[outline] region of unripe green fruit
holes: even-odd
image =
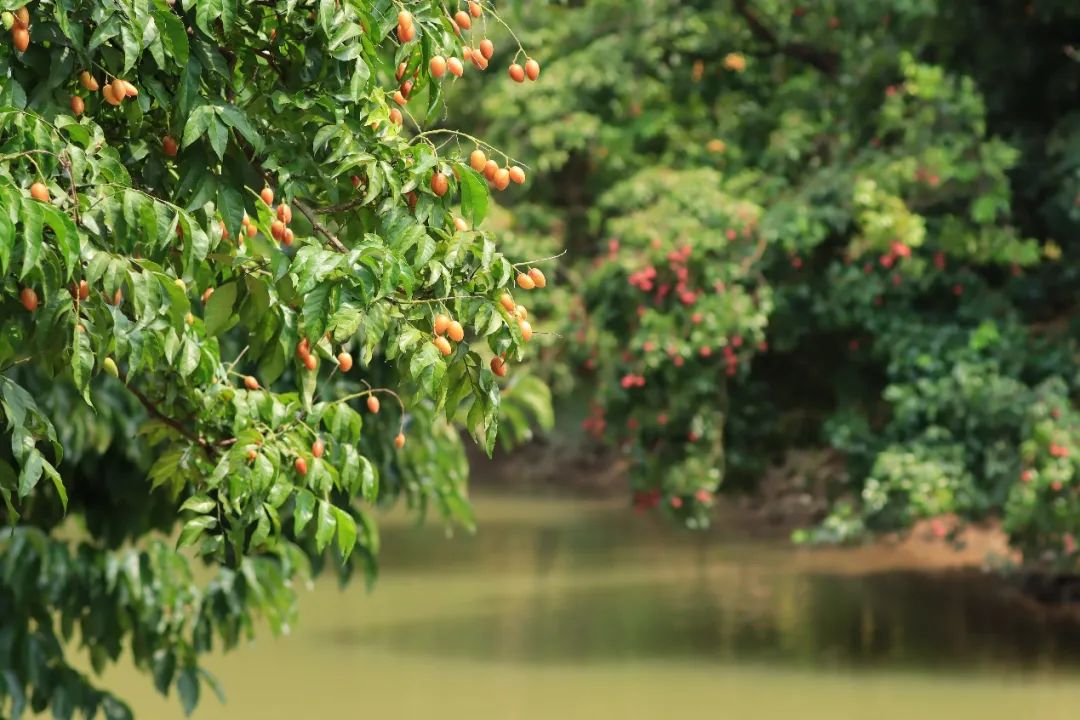
[[[105,372],[114,377],[118,377],[119,375],[117,366],[114,360],[110,357],[106,357],[103,362],[103,368]]]
[[[2,21],[5,30],[9,30],[13,27],[14,23],[14,16],[11,12],[5,11],[0,15],[0,21]]]

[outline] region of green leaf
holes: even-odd
[[[73,379],[77,388],[79,388],[86,403],[92,406],[89,394],[89,387],[95,360],[88,331],[80,331],[77,326],[74,330],[71,364]]]
[[[343,560],[347,560],[353,549],[356,543],[357,537],[357,527],[355,521],[347,512],[335,507],[333,509],[337,527],[337,539],[338,547],[343,557]]]
[[[335,516],[335,508],[328,502],[320,499],[319,503],[316,532],[316,549],[321,553],[333,538],[337,523]]]
[[[204,495],[194,495],[184,502],[179,509],[181,512],[186,511],[191,511],[201,515],[209,513],[216,507],[216,503],[208,497]]]
[[[460,174],[461,204],[463,214],[474,228],[478,227],[486,216],[488,206],[489,194],[486,183],[480,174],[467,165],[459,164],[458,169]]]
[[[199,680],[196,668],[193,666],[188,666],[183,669],[180,674],[177,681],[177,688],[185,715],[191,715],[198,703],[199,699]]]
[[[56,208],[45,204],[42,208],[44,223],[52,229],[59,249],[64,262],[65,271],[64,280],[70,279],[75,265],[79,261],[81,254],[81,245],[78,230],[70,217]]]
[[[213,528],[217,525],[217,519],[208,515],[200,515],[186,522],[180,534],[177,544],[177,549],[181,549],[193,545],[205,530]]]
[[[185,123],[182,139],[182,147],[188,147],[206,133],[215,115],[215,107],[208,105],[203,105],[196,108],[188,117]]]
[[[232,316],[238,290],[237,282],[228,282],[216,289],[209,299],[205,308],[204,321],[207,334],[213,336],[217,335],[229,326],[229,321]]]
[[[187,34],[182,21],[170,10],[166,7],[155,6],[153,10],[154,19],[160,32],[165,49],[176,61],[178,65],[182,67],[187,65],[189,56],[189,47]]]
[[[23,262],[18,276],[20,281],[39,265],[42,253],[43,214],[40,203],[29,198],[22,198],[22,209],[23,235],[24,241],[23,248]]]
[[[308,489],[301,489],[296,494],[294,502],[294,534],[299,537],[313,517],[316,500],[313,494]]]

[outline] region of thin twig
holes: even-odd
[[[314,230],[324,236],[335,250],[341,253],[347,253],[349,249],[317,219],[313,210],[304,203],[298,199],[294,198],[293,203],[305,216],[311,224]]]

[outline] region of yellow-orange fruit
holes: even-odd
[[[38,297],[36,291],[31,288],[23,288],[20,293],[20,302],[27,311],[34,312],[38,306]]]
[[[248,375],[243,377],[243,381],[246,388],[253,391],[259,389],[259,384],[256,378],[252,376]]]
[[[260,194],[261,198],[266,205],[271,206],[274,201],[274,193],[272,189],[268,187],[264,187]]]
[[[509,179],[517,184],[523,184],[527,178],[525,172],[520,166],[515,166],[509,169]]]
[[[524,320],[528,318],[528,312],[526,308],[522,305],[517,305],[513,311],[514,316],[520,320]]]
[[[455,57],[448,58],[447,64],[448,70],[457,77],[462,77],[464,68],[462,61]]]
[[[325,451],[325,445],[324,441],[320,437],[313,442],[311,449],[312,455],[316,458],[321,458]]]
[[[31,197],[36,200],[44,202],[50,202],[50,194],[46,185],[40,182],[36,182],[31,185],[30,190]]]
[[[283,232],[282,237],[282,241],[284,245],[289,246],[293,243],[294,239],[294,233],[291,229],[287,228]]]
[[[210,299],[214,292],[214,288],[210,287],[205,290],[202,295],[201,299],[204,304]]]
[[[249,238],[254,238],[258,232],[258,228],[253,224],[249,224],[246,229],[246,233]]]
[[[89,283],[85,280],[80,280],[77,293],[80,300],[83,301],[87,300],[89,296]]]
[[[433,330],[436,335],[440,336],[444,334],[451,323],[451,319],[445,314],[437,314],[434,319],[433,326]]]
[[[493,357],[490,363],[491,370],[497,377],[504,377],[507,373],[507,366],[505,360],[500,357]]]
[[[400,90],[393,92],[392,98],[397,105],[403,106],[408,102]]]
[[[523,67],[516,63],[514,63],[509,66],[508,73],[511,78],[516,82],[520,83],[524,82],[525,76],[525,71]]]
[[[449,323],[446,332],[449,339],[455,342],[461,342],[464,338],[464,331],[463,326],[456,320]]]
[[[403,123],[403,118],[402,114],[398,108],[391,108],[389,115],[390,120],[396,125],[400,127]]]
[[[535,286],[534,280],[527,273],[519,273],[516,279],[517,285],[524,290],[532,290]]]
[[[488,60],[478,50],[473,52],[471,59],[474,65],[481,71],[486,70],[488,66]]]
[[[395,77],[398,82],[400,82],[405,73],[407,66],[407,62],[401,62],[398,66],[396,70]]]
[[[378,398],[373,395],[369,395],[366,403],[369,410],[371,412],[374,414],[378,413],[380,409],[380,402]]]
[[[114,78],[110,86],[113,97],[119,100],[121,100],[125,98],[127,94],[127,90],[125,81],[119,78]]]
[[[540,65],[535,59],[530,58],[526,61],[524,69],[527,77],[530,81],[535,81],[539,77],[540,71]]]
[[[477,147],[470,155],[469,163],[472,168],[478,172],[484,172],[487,161],[486,154]]]
[[[500,168],[497,172],[494,181],[493,181],[496,188],[501,191],[506,189],[510,183],[510,172],[505,168]]]
[[[429,64],[431,75],[436,78],[440,78],[443,77],[447,69],[447,61],[442,55],[435,55],[431,60]]]
[[[11,35],[14,47],[19,53],[24,52],[28,49],[30,42],[30,37],[28,29],[24,28],[13,28],[11,31]]]
[[[406,440],[404,433],[399,432],[394,439],[394,444],[396,448],[400,450],[404,447]]]
[[[162,148],[167,157],[176,157],[178,150],[177,142],[171,136],[167,135],[162,138]]]
[[[274,220],[271,224],[271,235],[276,241],[281,241],[284,235],[285,229],[284,223],[278,220]]]
[[[431,182],[431,188],[435,195],[441,197],[445,195],[449,188],[449,182],[447,176],[440,172],[436,172],[432,175]]]
[[[306,461],[302,458],[297,458],[294,463],[294,467],[299,475],[304,476],[308,473],[308,469]]]
[[[481,17],[483,11],[481,6],[479,2],[469,2],[469,11],[471,15],[475,18]]]
[[[15,10],[14,15],[15,24],[12,26],[14,27],[28,28],[30,19],[28,8],[24,5]]]
[[[433,343],[442,355],[446,356],[452,354],[452,348],[448,340],[444,337],[435,337]]]
[[[531,325],[527,320],[521,319],[519,323],[520,330],[522,335],[523,341],[528,342],[532,339],[533,333]]]
[[[454,223],[455,229],[460,232],[464,232],[468,230],[468,226],[464,219],[458,217],[454,217]]]
[[[514,312],[516,307],[515,303],[511,296],[507,293],[503,293],[499,300],[499,301],[503,308],[507,310],[507,312]]]
[[[314,354],[310,354],[303,358],[303,362],[307,370],[312,372],[316,370],[318,366],[318,362],[317,358]]]
[[[494,46],[491,40],[486,38],[480,42],[478,46],[479,50],[485,59],[490,59],[494,53]]]
[[[287,225],[292,222],[292,214],[291,207],[285,203],[278,204],[277,213],[278,219]]]
[[[123,81],[123,85],[126,97],[137,97],[139,93],[136,87],[131,83],[125,80]],[[115,87],[114,92],[115,94]]]
[[[119,105],[122,99],[115,96],[111,84],[105,84],[102,88],[102,93],[103,97],[110,105],[117,106]]]
[[[339,368],[342,372],[346,372],[350,371],[353,365],[353,357],[347,352],[342,351],[337,357]]]
[[[73,95],[70,100],[70,107],[74,115],[77,116],[81,115],[85,109],[85,104],[83,98],[77,95]]]
[[[498,164],[492,160],[487,160],[484,167],[484,175],[489,181],[494,182],[496,176],[499,170]]]
[[[471,18],[468,13],[461,11],[457,11],[454,16],[454,19],[460,28],[467,30],[471,28]]]
[[[99,88],[99,84],[97,81],[89,71],[82,71],[79,77],[79,81],[83,88],[91,92],[96,92]]]
[[[533,281],[536,288],[542,289],[546,287],[546,278],[543,272],[539,268],[535,268],[530,269],[528,275]]]
[[[400,42],[405,43],[411,42],[415,37],[416,33],[415,26],[411,25],[406,26],[398,25],[398,37]]]

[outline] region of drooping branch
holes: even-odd
[[[178,432],[186,438],[203,448],[212,458],[216,453],[206,440],[195,433],[176,419],[165,414],[158,406],[136,387],[128,383],[126,378],[122,378],[125,386],[150,414]]]
[[[294,198],[293,203],[305,216],[311,224],[314,230],[325,237],[333,248],[339,252],[347,254],[348,250],[335,235],[330,232],[317,218],[314,211],[303,202],[298,199]]]
[[[778,52],[806,63],[825,74],[830,76],[835,75],[839,64],[839,57],[837,53],[819,48],[805,43],[783,43],[776,35],[760,18],[756,12],[750,5],[748,0],[734,0],[734,8],[746,21],[752,33],[759,39]]]

